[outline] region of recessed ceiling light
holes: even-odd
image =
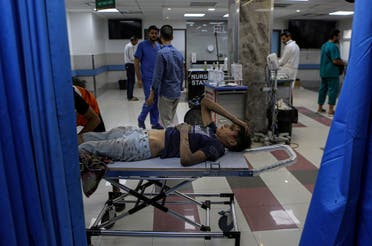
[[[202,17],[206,15],[203,13],[186,13],[185,12],[184,17]]]
[[[98,10],[94,9],[98,12],[103,13],[110,13],[119,12],[116,8],[112,8],[110,9],[104,9]]]
[[[309,0],[288,0],[291,1],[303,2],[307,2]]]
[[[328,14],[330,15],[339,15],[343,16],[352,15],[355,13],[352,11],[338,11],[334,12]]]
[[[298,8],[296,11],[297,13],[301,12]]]
[[[171,9],[172,8],[168,8],[169,12]]]
[[[222,17],[229,17],[229,14],[226,14]]]
[[[208,11],[215,11],[217,9],[213,8],[208,8]]]

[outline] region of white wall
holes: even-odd
[[[104,19],[90,13],[74,12],[70,12],[67,14],[68,20],[68,30],[70,46],[70,55],[82,55],[99,54],[104,52],[105,46],[103,36],[101,36],[102,29],[104,28]]]

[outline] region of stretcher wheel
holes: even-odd
[[[229,213],[225,213],[225,214],[221,216],[218,222],[219,227],[223,232],[227,232],[231,231],[234,227],[233,221],[231,215]]]
[[[116,208],[112,207],[107,210],[106,211],[102,217],[101,222],[101,224],[106,223],[104,222],[108,221],[113,218],[117,216],[116,215],[115,209]],[[105,229],[109,229],[113,227],[115,223],[116,222],[113,222],[105,226]]]
[[[184,117],[184,122],[190,125],[202,125],[202,121],[201,110],[200,108],[193,108],[186,112],[186,113]]]

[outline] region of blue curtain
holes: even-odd
[[[346,77],[328,138],[322,161],[300,243],[301,246],[312,245],[372,245],[372,239],[372,103],[372,0],[355,0],[350,57]]]
[[[74,109],[71,82],[71,75],[64,0],[0,0],[0,153],[0,245],[86,245],[82,199],[80,184]]]

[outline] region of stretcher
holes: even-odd
[[[256,176],[265,171],[271,170],[295,163],[297,158],[295,152],[287,145],[274,145],[245,150],[241,152],[228,152],[216,162],[205,162],[189,167],[181,167],[179,158],[160,159],[156,158],[135,162],[117,162],[110,164],[103,178],[116,187],[122,189],[122,195],[116,198],[107,200],[94,222],[86,231],[89,245],[91,245],[91,237],[96,236],[158,237],[183,237],[211,239],[216,238],[226,238],[235,239],[235,245],[240,246],[240,233],[237,222],[234,197],[234,193],[207,194],[183,193],[178,190],[199,178],[206,177],[229,177],[233,176],[246,177]],[[148,207],[152,206],[199,229],[197,232],[182,232],[119,230],[111,230],[115,222]],[[278,151],[277,150],[285,151],[287,155],[286,159],[267,164],[263,163],[260,167],[252,167],[247,159],[247,155],[251,153]],[[194,221],[168,207],[169,204],[180,204],[179,199],[182,199],[183,203],[190,203],[195,205],[204,212],[204,223]],[[226,206],[227,210],[221,210],[218,225],[220,231],[211,231],[211,207],[216,204]],[[120,179],[138,180],[138,185],[134,188],[119,182]],[[116,213],[115,207],[125,204],[128,208],[121,213]],[[150,187],[158,187],[150,192],[145,191]],[[172,186],[168,185],[166,181],[172,181]],[[170,199],[166,199],[176,196],[178,200]],[[215,197],[218,201],[210,200]],[[130,208],[128,204],[134,204]]]

